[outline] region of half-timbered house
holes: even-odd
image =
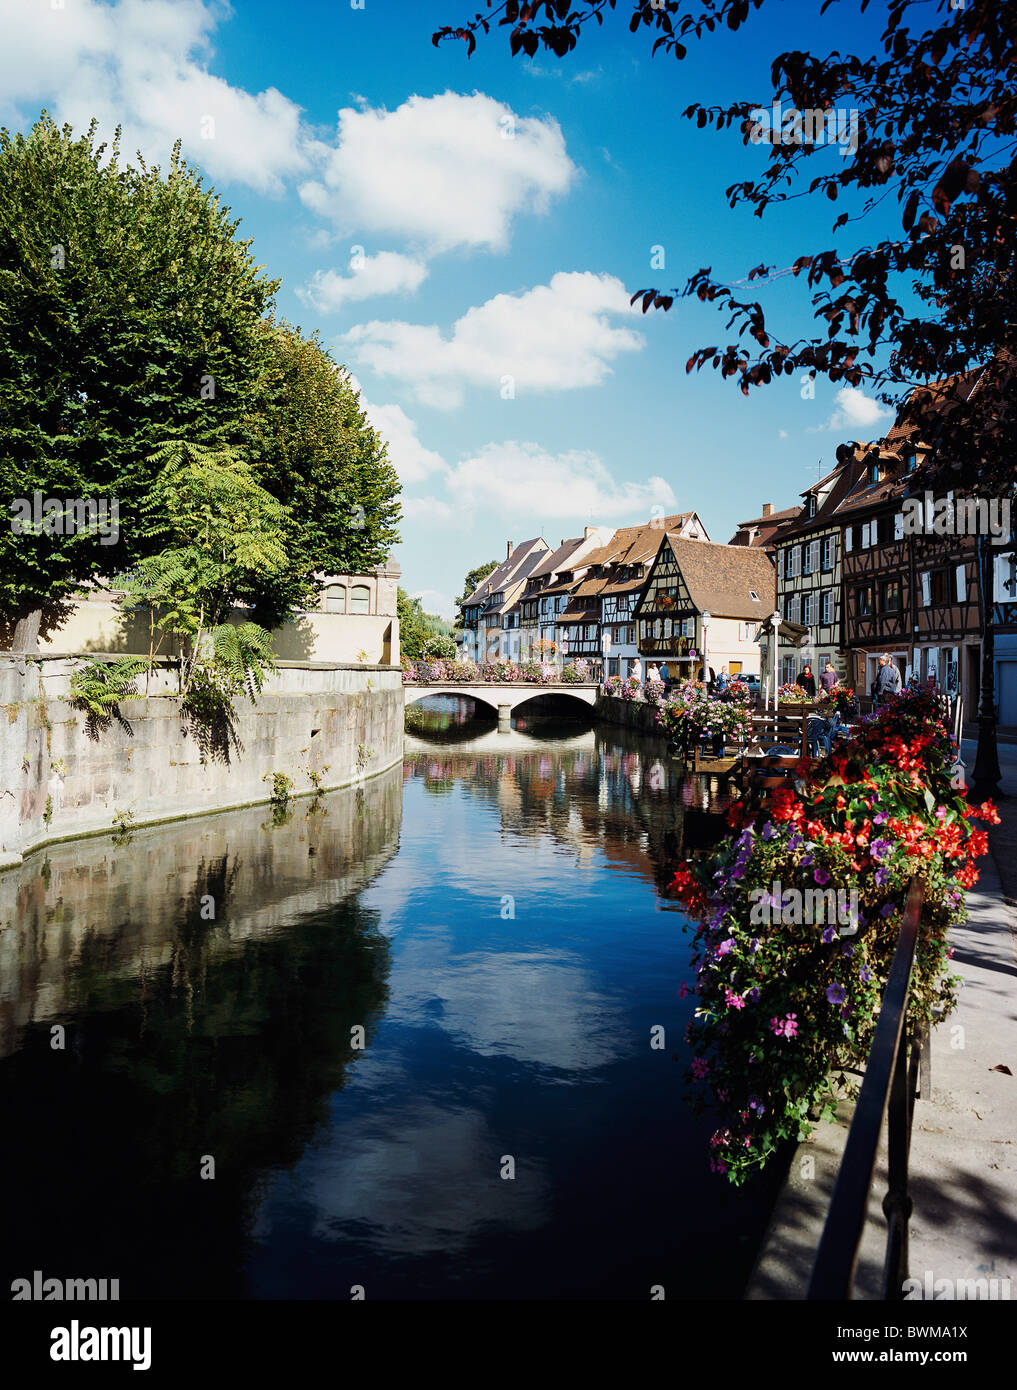
[[[807,661],[817,677],[830,660],[842,681],[847,679],[849,664],[845,650],[842,611],[842,572],[841,525],[835,510],[863,472],[864,464],[860,446],[844,445],[838,451],[837,467],[801,494],[804,503],[771,539],[776,568],[778,626],[777,679],[780,684],[794,681]]]
[[[773,611],[775,600],[775,571],[769,556],[760,548],[687,540],[673,534],[664,535],[635,609],[639,653],[646,661],[666,660],[671,677],[698,676],[701,670],[719,672],[725,666],[729,675],[760,673],[759,629]]]

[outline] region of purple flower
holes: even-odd
[[[760,995],[760,991],[758,987],[753,987],[747,991],[745,997],[754,1002],[758,1001]]]
[[[811,867],[815,861],[811,852],[810,852],[802,857],[801,864],[804,867]]]
[[[868,967],[863,965],[859,972],[859,977],[862,982],[868,982],[872,977],[871,972]]]
[[[794,831],[788,839],[788,848],[794,850],[798,849],[805,843],[804,839],[798,831]]]
[[[869,848],[871,856],[877,860],[882,860],[889,856],[893,851],[893,843],[880,837],[871,841]]]
[[[895,910],[894,904],[886,902],[880,910],[880,917],[887,918],[893,914]]]
[[[824,944],[828,944],[834,940],[836,936],[836,929],[832,926],[828,926],[824,931],[821,939]]]
[[[849,1005],[845,1004],[844,1005],[841,1010],[841,1014],[842,1018],[847,1019],[852,1016],[853,1011]]]
[[[820,867],[814,871],[814,881],[821,886],[829,882],[830,878],[829,874],[824,868]]]
[[[850,945],[846,945],[844,948],[842,953],[844,957],[851,958],[854,954],[854,948]]]
[[[881,866],[876,872],[874,877],[875,881],[878,886],[885,886],[891,877],[890,872],[887,868]]]
[[[733,938],[729,937],[721,942],[717,948],[715,953],[717,957],[721,957],[729,953],[733,948],[735,943]]]
[[[885,812],[878,812],[873,818],[873,824],[884,824],[889,818],[889,814]]]
[[[766,842],[772,839],[775,833],[773,827],[772,822],[768,821],[761,830],[762,837]]]
[[[700,1080],[706,1077],[710,1070],[709,1065],[705,1060],[698,1057],[693,1057],[691,1064],[691,1070],[695,1079]]]
[[[843,1004],[846,997],[845,987],[837,982],[828,986],[826,990],[826,997],[829,1003],[834,1004]]]

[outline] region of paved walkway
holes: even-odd
[[[1017,746],[999,746],[1005,798],[998,803],[1003,824],[990,830],[991,855],[981,860],[981,881],[969,895],[969,923],[952,934],[954,968],[964,979],[956,1012],[932,1036],[932,1099],[917,1101],[911,1153],[911,1277],[921,1280],[1011,1279],[1009,1296],[1017,1301]],[[746,1295],[750,1299],[803,1298],[853,1107],[843,1106],[838,1124],[820,1126],[811,1142],[799,1146]],[[855,1291],[860,1298],[878,1298],[885,1231],[880,1204],[885,1188],[885,1153],[880,1156]],[[969,770],[974,764],[974,745],[964,744],[964,758]],[[1007,1295],[1006,1285],[998,1285],[997,1297]],[[1012,1075],[994,1069],[1007,1066]]]

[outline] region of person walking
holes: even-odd
[[[729,681],[727,666],[723,666],[715,684],[715,689],[717,694],[723,694],[728,689]]]
[[[839,683],[836,671],[832,662],[828,660],[823,671],[820,676],[820,685],[824,693],[828,693]]]
[[[888,696],[895,696],[900,693],[902,682],[900,673],[895,663],[893,663],[889,655],[884,653],[879,657],[877,675],[875,684],[876,688],[875,704],[881,705]]]
[[[641,659],[637,657],[632,664],[630,672],[630,676],[635,678],[638,683],[642,685],[643,676]]]
[[[660,676],[658,668],[654,663],[648,665],[646,672],[646,679],[647,683],[660,680]]]
[[[662,662],[659,669],[659,679],[663,681],[665,689],[665,694],[669,693],[671,680],[669,670],[666,662]]]
[[[803,691],[813,699],[816,694],[816,681],[810,665],[807,661],[798,677],[796,682]]]

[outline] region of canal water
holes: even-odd
[[[432,702],[411,714],[404,766],[346,791],[291,803],[287,813],[262,807],[43,850],[0,878],[0,1257],[4,1277],[119,1278],[121,1298],[349,1299],[358,1285],[367,1298],[565,1299],[738,1298],[767,1220],[776,1177],[737,1193],[707,1170],[708,1121],[692,1117],[683,1098],[684,1029],[694,1003],[676,993],[688,972],[689,936],[677,905],[661,895],[679,855],[690,809],[703,810],[703,784],[679,778],[663,746],[611,727],[533,715],[503,734],[461,704]]]

